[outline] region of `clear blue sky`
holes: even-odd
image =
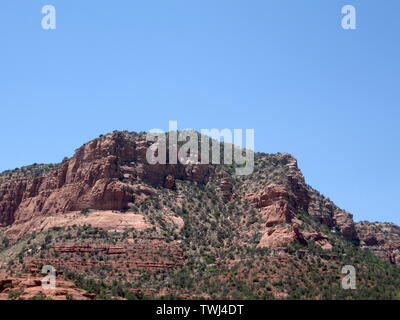
[[[255,128],[256,150],[267,152],[290,152],[296,157],[308,183],[354,214],[356,220],[389,221],[400,224],[399,120],[400,116],[400,1],[396,0],[295,0],[287,1],[249,0],[125,0],[102,1],[54,0],[2,0],[0,6],[0,69],[1,143],[0,171],[34,163],[60,162],[64,156],[71,156],[76,148],[100,134],[116,130],[145,131],[154,128],[167,128],[169,120],[178,120],[179,128]],[[41,7],[49,3],[57,8],[57,31],[41,30]],[[357,30],[346,31],[341,28],[341,6],[352,3],[357,9]]]

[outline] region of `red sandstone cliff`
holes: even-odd
[[[136,183],[143,182],[158,186],[173,188],[175,179],[181,179],[201,183],[207,182],[211,172],[211,166],[205,165],[148,165],[146,159],[147,142],[140,138],[135,139],[127,132],[116,132],[94,140],[79,148],[71,159],[65,161],[57,168],[39,177],[28,177],[20,179],[9,179],[5,175],[0,181],[0,227],[28,221],[34,217],[56,213],[81,210],[85,208],[104,210],[119,210],[128,209],[128,203],[132,203],[147,190]]]

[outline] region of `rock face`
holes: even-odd
[[[377,256],[393,264],[400,264],[400,227],[390,223],[381,223],[361,222],[356,224],[357,232],[360,238],[360,245],[364,248],[369,250]]]
[[[307,208],[299,208],[299,203],[296,199],[296,196],[282,186],[274,185],[270,185],[259,193],[253,193],[246,195],[245,199],[252,205],[260,209],[260,213],[266,221],[266,226],[270,227],[277,224],[284,223],[290,223],[293,217],[298,210]]]
[[[87,208],[102,210],[122,210],[127,209],[129,203],[133,203],[146,192],[139,184],[143,182],[158,186],[173,188],[175,184],[175,179],[182,179],[196,183],[203,184],[207,182],[213,168],[208,165],[149,165],[146,160],[146,154],[149,144],[141,137],[133,137],[129,132],[115,132],[115,133],[96,139],[78,149],[72,158],[63,162],[59,167],[38,177],[26,177],[22,179],[10,179],[6,176],[0,180],[0,226],[5,226],[15,223],[20,223],[28,221],[35,217],[62,212],[78,211]]]
[[[313,241],[323,249],[326,250],[330,250],[334,247],[329,243],[327,236],[319,232],[304,232],[303,235],[304,238],[308,241],[312,240]]]
[[[295,224],[290,226],[279,226],[268,228],[262,237],[258,246],[259,247],[280,247],[284,245],[292,242],[297,241],[303,244],[307,243],[303,235],[299,230],[298,226]]]
[[[309,214],[317,218],[321,223],[326,225],[331,228],[337,228],[346,240],[358,242],[358,237],[352,215],[346,211],[339,208],[330,200],[326,198],[321,195],[316,191],[309,187],[309,193],[311,197],[309,208]]]
[[[307,185],[301,172],[298,168],[296,160],[290,154],[279,154],[273,161],[273,168],[282,165],[285,171],[275,183],[257,188],[255,192],[249,193],[244,192],[244,198],[251,205],[259,209],[262,216],[266,222],[266,227],[272,227],[284,223],[291,223],[294,216],[298,213],[307,213],[316,218],[320,223],[324,224],[330,228],[338,230],[346,240],[358,242],[358,238],[353,220],[352,215],[334,205],[333,202],[319,194],[318,192]],[[329,245],[320,243],[328,249]]]

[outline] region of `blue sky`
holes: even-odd
[[[396,0],[353,0],[339,1],[304,0],[278,1],[256,0],[148,0],[144,1],[2,0],[0,6],[0,73],[1,143],[0,171],[34,163],[60,162],[64,156],[71,156],[77,147],[101,134],[117,130],[144,131],[154,128],[167,128],[169,120],[177,120],[180,128],[255,128],[255,150],[267,152],[290,152],[296,157],[308,183],[354,215],[356,220],[388,221],[400,224],[399,122],[400,28],[400,2]],[[49,3],[57,8],[57,30],[45,31],[41,28],[41,7]],[[341,7],[348,3],[357,8],[357,30],[342,30],[341,25]]]

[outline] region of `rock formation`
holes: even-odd
[[[0,226],[23,223],[35,217],[81,210],[87,208],[102,210],[121,210],[128,209],[129,203],[133,203],[137,200],[150,192],[139,183],[147,183],[152,185],[173,188],[175,179],[181,179],[198,183],[206,183],[211,173],[212,167],[208,165],[151,165],[146,162],[147,143],[142,138],[134,139],[131,134],[124,132],[115,132],[115,133],[96,139],[79,148],[73,157],[63,162],[59,167],[39,177],[27,177],[23,179],[8,179],[6,174],[0,181]]]
[[[356,224],[357,232],[360,238],[360,243],[361,247],[369,250],[379,257],[393,264],[400,264],[400,227],[390,223],[381,223],[361,222]]]
[[[40,232],[56,227],[82,226],[87,224],[109,231],[123,231],[131,228],[142,231],[151,228],[160,232],[160,226],[156,225],[143,215],[130,212],[130,214],[116,213],[115,210],[125,211],[135,205],[139,205],[149,198],[157,198],[160,189],[176,190],[178,181],[183,181],[193,185],[215,185],[215,190],[224,205],[236,202],[247,202],[259,215],[263,223],[259,230],[261,237],[257,247],[281,247],[294,241],[306,245],[312,241],[325,250],[332,250],[332,245],[325,234],[314,230],[303,229],[296,215],[307,214],[332,230],[338,232],[347,240],[357,244],[360,240],[362,248],[367,248],[379,257],[395,264],[400,264],[400,236],[399,227],[386,224],[373,224],[363,223],[355,225],[351,214],[339,208],[329,199],[307,185],[295,159],[287,153],[273,155],[257,154],[256,169],[253,174],[245,177],[234,177],[226,167],[216,165],[188,164],[148,164],[146,157],[150,143],[146,142],[145,135],[123,131],[106,135],[93,140],[78,149],[72,158],[64,160],[60,165],[36,165],[0,174],[0,227],[8,227],[5,233],[11,240],[16,240],[31,232]],[[175,231],[180,232],[185,227],[184,218],[168,213],[170,209],[159,206],[159,210],[164,212],[163,221],[176,226]],[[75,253],[86,248],[76,244],[73,248],[62,246],[53,250],[61,253],[67,250]],[[96,212],[89,216],[79,215],[80,211],[90,209]],[[116,247],[107,249],[121,254],[127,249]],[[183,210],[182,198],[177,194],[177,205]],[[244,216],[244,221],[249,223],[249,218]]]

